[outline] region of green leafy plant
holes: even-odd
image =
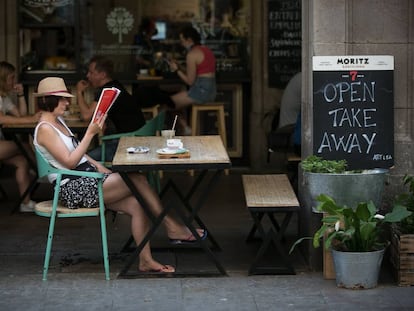
[[[301,166],[304,171],[314,173],[343,173],[346,171],[347,163],[345,160],[326,160],[320,157],[313,155],[309,156],[301,162]]]
[[[413,213],[408,217],[404,218],[399,224],[398,222],[398,227],[399,231],[403,234],[414,234],[414,176],[405,175],[403,179],[404,186],[408,186],[408,192],[402,193],[396,196],[394,203],[395,207],[399,206],[403,206],[407,208],[407,209]]]
[[[391,211],[384,215],[378,214],[375,205],[371,202],[361,202],[355,209],[337,204],[334,199],[324,194],[320,194],[317,198],[318,203],[317,210],[326,214],[322,219],[322,225],[316,232],[313,237],[304,237],[295,242],[291,249],[291,253],[296,245],[305,239],[312,239],[315,248],[320,246],[320,241],[325,235],[325,241],[324,245],[326,249],[332,248],[336,250],[352,252],[367,252],[383,249],[389,242],[385,237],[383,230],[386,224],[399,222],[412,214],[405,206],[395,205]]]

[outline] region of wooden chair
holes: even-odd
[[[106,227],[105,216],[105,211],[103,195],[103,178],[104,174],[96,172],[91,172],[71,170],[64,170],[55,168],[50,165],[40,152],[36,149],[36,157],[39,177],[41,178],[51,174],[56,174],[57,178],[54,188],[53,200],[37,203],[35,207],[35,213],[40,216],[50,217],[49,228],[43,271],[43,281],[47,280],[47,276],[50,259],[55,224],[56,218],[83,217],[100,216],[101,233],[103,256],[104,262],[105,276],[106,280],[110,280],[109,269],[109,262]],[[60,184],[62,179],[62,175],[68,175],[89,177],[98,179],[99,207],[95,208],[86,208],[70,209],[61,205],[59,201]]]
[[[227,149],[227,138],[226,133],[225,120],[224,103],[220,102],[212,102],[204,104],[196,105],[192,105],[192,120],[191,124],[192,128],[192,136],[198,135],[200,134],[199,123],[199,113],[203,111],[208,111],[216,113],[218,125],[218,133],[221,137],[224,145]]]
[[[216,114],[218,127],[218,132],[223,142],[224,147],[227,148],[227,139],[225,122],[225,118],[224,103],[222,102],[212,102],[204,104],[196,105],[192,105],[192,112],[191,116],[192,120],[191,122],[192,132],[192,136],[200,135],[200,121],[199,123],[200,116],[200,112],[212,112]],[[227,168],[225,171],[225,175],[229,175],[229,171]],[[191,170],[189,175],[193,176],[195,172]]]

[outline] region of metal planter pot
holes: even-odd
[[[360,173],[346,173],[340,174],[316,173],[304,172],[304,184],[307,188],[312,199],[312,208],[314,212],[317,212],[315,208],[318,204],[315,198],[321,194],[325,194],[331,197],[340,205],[345,205],[349,207],[356,207],[358,203],[372,200],[377,207],[380,207],[385,180],[388,170],[386,169],[373,169],[369,170],[365,170]]]
[[[383,256],[385,249],[382,250],[369,252],[344,252],[332,250],[333,259],[335,268],[336,278],[336,283],[338,287],[353,289],[367,289],[377,287]]]

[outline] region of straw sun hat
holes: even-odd
[[[36,97],[46,96],[50,96],[71,97],[76,97],[70,93],[67,89],[67,88],[63,79],[58,77],[49,77],[43,79],[39,82],[38,87],[37,93],[32,94]]]

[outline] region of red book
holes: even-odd
[[[108,112],[111,107],[120,93],[121,91],[118,89],[114,87],[110,88],[104,88],[102,91],[95,110],[94,114],[92,118],[92,122],[99,123],[99,122],[103,116],[104,117]]]

